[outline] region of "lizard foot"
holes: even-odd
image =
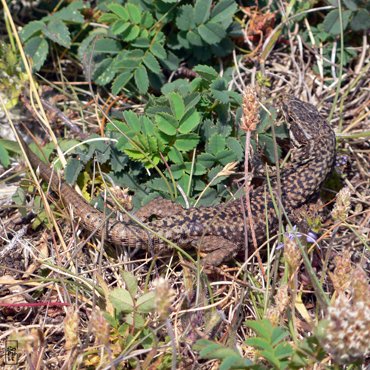
[[[194,246],[198,249],[200,253],[204,254],[205,252],[206,256],[202,258],[202,266],[218,266],[223,263],[233,258],[237,255],[239,248],[236,244],[222,237],[216,236],[204,236],[195,242]]]

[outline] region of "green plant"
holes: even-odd
[[[80,11],[87,7],[82,0],[72,2],[68,5],[60,10],[39,20],[29,22],[22,30],[20,34],[21,38],[24,43],[25,52],[32,60],[32,66],[34,71],[38,71],[43,65],[49,53],[49,42],[53,42],[63,47],[68,49],[71,47],[72,43],[71,33],[67,25],[79,24],[80,25],[84,22],[84,18]]]
[[[304,339],[293,346],[285,340],[290,335],[286,329],[279,327],[273,327],[269,320],[263,319],[264,320],[247,321],[246,325],[256,332],[256,337],[246,339],[245,344],[254,348],[256,352],[255,361],[243,358],[239,353],[232,349],[209,340],[200,339],[196,342],[195,349],[198,350],[201,358],[210,359],[216,359],[221,360],[220,369],[224,370],[235,369],[250,369],[261,370],[274,368],[275,369],[293,369],[304,368],[310,365],[316,364],[325,358],[325,352],[320,345],[315,335]]]

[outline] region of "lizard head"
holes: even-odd
[[[309,142],[314,140],[322,135],[329,134],[330,128],[314,106],[311,104],[303,102],[292,96],[284,96],[282,104],[282,110],[286,120],[289,130],[291,139],[294,145],[298,147],[305,145]]]

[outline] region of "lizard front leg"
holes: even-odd
[[[209,236],[206,235],[192,242],[192,245],[199,250],[200,253],[204,253],[207,255],[202,258],[202,265],[207,266],[218,266],[224,262],[228,261],[235,257],[240,249],[238,245],[220,236],[209,235]]]

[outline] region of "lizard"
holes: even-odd
[[[104,236],[105,240],[118,247],[138,248],[159,253],[168,248],[167,239],[184,249],[195,248],[201,253],[206,255],[202,258],[202,265],[217,266],[234,258],[245,246],[245,223],[244,208],[239,198],[216,206],[183,209],[180,205],[168,206],[168,200],[156,200],[147,206],[153,215],[159,216],[155,219],[145,218],[146,211],[138,211],[137,217],[142,219],[146,227],[144,228],[137,222],[119,222],[111,218],[107,218],[105,214],[92,206],[70,186],[59,178],[48,165],[40,160],[21,139],[21,143],[33,168],[38,170],[41,178],[50,184],[52,190],[59,194],[64,204],[72,207],[74,215],[79,218],[83,228],[99,237]],[[334,132],[315,107],[292,96],[285,96],[282,101],[282,109],[289,131],[290,139],[293,145],[291,162],[287,168],[281,171],[279,188],[276,180],[271,181],[271,189],[265,184],[250,191],[250,206],[256,238],[259,243],[265,239],[267,227],[271,235],[278,230],[278,216],[274,206],[274,198],[277,199],[280,190],[280,204],[288,215],[308,202],[317,194],[323,182],[334,166],[336,141]]]

